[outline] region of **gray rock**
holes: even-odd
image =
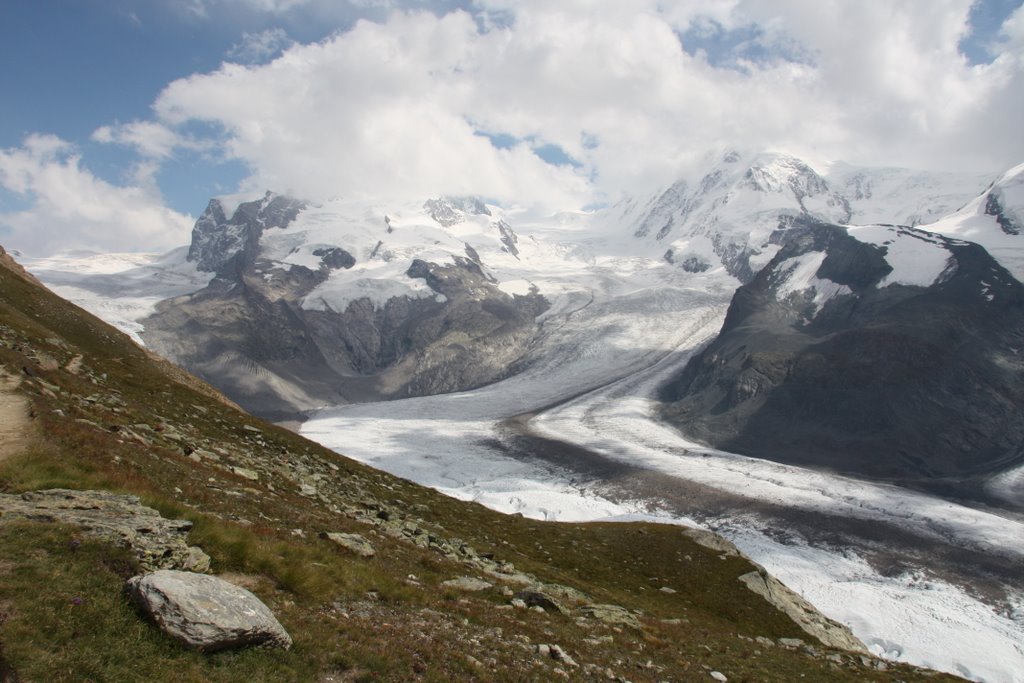
[[[485,590],[493,586],[492,584],[479,578],[463,576],[455,579],[447,580],[440,584],[445,587],[468,592],[476,592]]]
[[[608,624],[617,625],[623,625],[637,629],[641,628],[640,623],[634,614],[622,607],[616,605],[604,604],[590,604],[584,606],[581,611],[585,616]]]
[[[556,598],[549,594],[536,589],[527,589],[516,592],[515,597],[522,601],[529,607],[540,607],[547,611],[554,611],[560,613],[566,613],[566,609]]]
[[[725,683],[729,680],[725,675],[720,672],[716,671],[711,671],[709,675],[715,680],[721,683]]]
[[[571,667],[579,667],[576,661],[557,644],[550,644],[550,655],[553,659]]]
[[[586,594],[579,590],[566,585],[550,583],[534,585],[532,589],[556,600],[561,604],[570,604],[577,605],[587,603],[591,600]]]
[[[329,532],[320,535],[346,550],[358,556],[366,558],[370,558],[375,556],[376,552],[372,545],[369,541],[359,534],[351,533]]]
[[[683,528],[683,534],[701,546],[729,555],[741,555],[734,544],[718,534],[706,530],[695,528]]]
[[[778,642],[781,646],[789,648],[797,648],[801,647],[805,644],[803,640],[796,638],[780,638]]]
[[[819,612],[813,605],[772,576],[761,567],[759,570],[742,575],[738,579],[754,592],[762,596],[770,603],[788,616],[807,633],[829,647],[859,652],[866,652],[866,647],[853,634],[848,627],[830,619]]]
[[[134,603],[169,636],[191,648],[206,652],[254,646],[278,647],[288,649],[293,643],[289,635],[262,601],[249,591],[214,576],[169,570],[162,570],[150,574],[131,578],[126,586]]]
[[[205,572],[210,569],[210,558],[199,548],[189,546],[186,539],[193,522],[186,520],[170,520],[163,517],[154,509],[141,505],[138,497],[102,491],[80,491],[64,489],[52,489],[24,493],[20,495],[0,495],[0,522],[18,519],[63,523],[80,528],[86,533],[131,550],[143,570],[172,569]]]
[[[236,466],[231,467],[231,471],[238,476],[251,481],[259,481],[259,474],[254,470],[247,468]]]

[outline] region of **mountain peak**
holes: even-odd
[[[452,196],[444,196],[439,198],[426,200],[423,207],[426,211],[436,222],[445,227],[449,227],[464,221],[466,215],[481,215],[492,216],[491,212],[479,197],[467,196],[458,197]]]
[[[207,207],[194,226],[187,260],[196,263],[197,270],[221,274],[229,269],[234,260],[251,261],[259,242],[260,237],[265,229],[284,228],[307,206],[305,202],[268,191],[261,199],[240,203],[228,217],[224,202],[217,198],[211,199]]]

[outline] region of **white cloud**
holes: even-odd
[[[27,138],[20,148],[0,150],[0,186],[27,202],[28,206],[25,210],[0,213],[0,234],[5,245],[32,254],[46,254],[58,249],[83,248],[123,251],[134,247],[157,251],[181,245],[187,241],[193,218],[165,208],[159,195],[144,187],[112,185],[98,178],[85,168],[72,145],[52,135],[34,135]]]
[[[360,21],[350,30],[313,45],[294,45],[272,63],[256,66],[225,65],[217,71],[170,83],[154,105],[159,118],[168,127],[199,119],[224,126],[226,155],[245,161],[255,172],[249,184],[312,196],[473,192],[506,200],[564,204],[667,181],[710,147],[778,148],[855,162],[996,170],[1024,159],[1024,145],[1012,112],[1021,112],[1022,64],[1012,53],[1019,17],[1007,23],[1003,52],[991,65],[971,66],[956,49],[966,32],[971,0],[909,0],[903,3],[803,2],[799,0],[659,3],[655,0],[545,1],[478,0],[477,8],[493,14],[395,12],[383,23]],[[808,58],[798,63],[779,58],[740,63],[742,68],[720,68],[682,49],[679,33],[710,20],[725,29],[756,26],[764,49],[786,44]],[[556,144],[583,165],[579,170],[548,165],[529,152],[528,145]],[[476,129],[529,141],[509,150],[495,149]]]
[[[149,121],[135,121],[128,123],[103,126],[94,131],[91,137],[94,141],[109,144],[116,144],[134,148],[144,157],[161,159],[170,157],[176,148],[191,144],[175,131],[161,123]]]
[[[257,33],[244,33],[241,41],[233,46],[227,55],[230,59],[244,63],[261,63],[267,61],[285,49],[293,43],[286,32],[280,28],[273,28]]]

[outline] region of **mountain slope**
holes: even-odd
[[[1006,268],[1019,280],[1024,281],[1024,163],[1007,171],[986,189],[957,211],[924,227],[930,231],[958,239],[970,240],[982,245]]]
[[[737,290],[719,337],[664,389],[665,417],[693,436],[728,451],[948,491],[980,495],[977,484],[993,474],[1024,462],[1024,363],[1018,351],[1024,347],[1024,287],[979,246],[918,230],[888,226],[841,227],[804,220],[788,230],[786,243],[754,280]]]
[[[134,493],[165,514],[194,522],[190,540],[212,556],[214,570],[251,588],[268,604],[295,639],[291,651],[247,651],[206,656],[174,646],[137,617],[121,592],[122,581],[137,570],[131,556],[74,528],[0,517],[4,563],[0,575],[0,672],[18,680],[401,680],[549,680],[560,673],[575,678],[627,676],[636,681],[705,679],[711,669],[733,678],[788,680],[802,675],[829,680],[953,680],[897,665],[880,672],[872,660],[820,647],[787,647],[778,637],[809,638],[792,622],[737,580],[755,567],[712,538],[696,543],[684,529],[646,524],[554,524],[503,516],[363,467],[284,430],[246,416],[203,385],[149,356],[118,332],[0,264],[0,364],[25,378],[16,390],[29,401],[36,429],[31,446],[0,463],[0,487],[6,494],[48,487],[97,488]],[[503,582],[545,584],[541,590],[560,597],[565,613],[524,611],[509,606]],[[358,532],[370,538],[378,553],[373,560],[345,554],[319,533],[330,531]],[[483,578],[493,587],[466,594],[441,582],[466,574]],[[536,644],[559,643],[578,665],[555,660]],[[576,608],[575,600],[622,606],[633,612]],[[639,628],[607,623],[627,615]]]

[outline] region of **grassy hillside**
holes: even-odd
[[[717,670],[733,681],[906,681],[955,679],[901,666],[879,670],[879,661],[814,645],[785,647],[779,638],[809,638],[787,618],[736,580],[753,568],[745,559],[698,545],[679,528],[645,524],[559,524],[500,515],[475,504],[460,502],[346,459],[296,435],[245,414],[207,386],[133,345],[127,337],[41,287],[0,255],[0,369],[22,380],[14,391],[29,400],[28,441],[0,460],[0,494],[59,487],[131,492],[166,516],[194,521],[190,541],[212,556],[214,572],[257,593],[295,639],[291,651],[254,650],[205,655],[182,649],[140,618],[122,594],[123,581],[139,571],[131,554],[65,526],[0,519],[0,681],[546,681],[555,680],[708,681]],[[538,612],[509,605],[514,586],[494,578],[501,572],[582,591],[587,602],[622,606],[637,617],[639,628],[587,618],[577,610]],[[323,532],[361,533],[376,547],[376,557],[358,558],[320,536]],[[440,585],[461,576],[483,577],[494,586],[476,593]],[[572,666],[537,651],[537,644],[559,644],[579,666]]]

